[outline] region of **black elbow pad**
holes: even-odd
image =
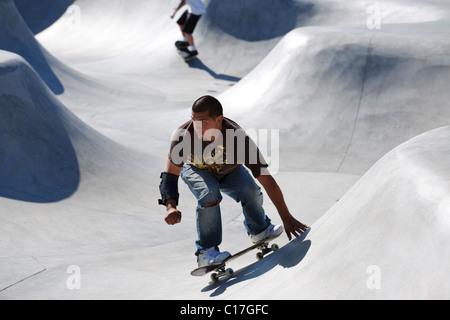
[[[176,205],[178,205],[179,196],[178,189],[178,181],[179,177],[175,175],[166,172],[162,172],[160,178],[161,178],[161,182],[159,187],[161,195],[161,199],[158,200],[158,204],[166,206],[166,202],[169,200],[174,200],[176,201]]]

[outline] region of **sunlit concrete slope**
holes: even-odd
[[[440,118],[419,120],[422,110],[404,118],[399,109],[412,102],[411,109],[426,110],[425,104],[438,98],[432,92],[441,92],[448,62],[440,52],[447,51],[445,39],[438,30],[445,30],[448,25],[448,9],[438,2],[379,1],[381,30],[369,30],[366,25],[370,20],[369,5],[364,1],[347,4],[336,1],[282,1],[275,7],[271,1],[215,1],[206,1],[208,13],[201,19],[195,35],[200,53],[199,58],[187,68],[175,52],[172,42],[179,38],[179,29],[169,15],[177,1],[79,1],[72,3],[76,7],[38,36],[39,41],[60,60],[87,76],[95,77],[96,83],[85,86],[86,81],[76,81],[64,71],[55,70],[67,90],[60,99],[85,122],[116,140],[143,149],[148,135],[159,141],[170,132],[164,128],[177,126],[186,117],[181,108],[188,109],[192,101],[202,94],[218,95],[245,76],[265,57],[287,32],[295,29],[260,66],[235,88],[223,95],[227,113],[234,108],[243,111],[239,116],[248,127],[272,127],[268,105],[277,116],[296,117],[295,128],[282,134],[304,151],[292,153],[293,146],[286,142],[283,147],[283,167],[290,170],[330,170],[361,174],[387,151],[415,135],[433,128],[447,123]],[[164,116],[153,113],[170,108],[171,113],[166,126],[157,130],[161,135],[156,136],[147,128],[159,125],[151,119]],[[126,114],[129,109],[139,112],[139,116],[152,126],[140,127]],[[410,91],[422,98],[405,101],[405,95],[399,94],[407,86],[418,88]],[[360,152],[360,145],[370,143],[370,152]],[[384,111],[372,112],[374,104]],[[428,76],[435,71],[440,74],[437,78]],[[329,128],[323,134],[322,126]],[[414,125],[405,127],[411,120]]]
[[[345,172],[359,174],[364,173],[369,167],[389,150],[418,134],[450,123],[450,110],[448,103],[450,96],[446,83],[450,76],[450,57],[441,53],[450,51],[450,42],[431,37],[419,27],[410,26],[416,37],[405,37],[397,27],[389,26],[378,32],[368,32],[365,27],[322,27],[300,28],[289,33],[269,55],[246,77],[235,86],[221,95],[225,105],[233,110],[233,115],[238,118],[246,118],[246,124],[251,127],[269,127],[275,124],[282,126],[282,167],[294,170]]]
[[[450,166],[450,127],[445,127],[421,135],[392,150],[372,167],[350,191],[326,214],[320,219],[302,242],[289,244],[275,257],[271,257],[261,264],[261,270],[271,266],[271,271],[260,277],[249,286],[229,297],[235,299],[244,298],[251,294],[253,298],[298,299],[448,299],[450,295],[450,282],[446,275],[450,259]]]
[[[114,0],[110,1],[102,0],[91,1],[78,0],[73,3],[74,8],[48,29],[38,35],[38,39],[54,54],[81,67],[89,62],[89,72],[102,71],[106,64],[111,71],[142,73],[162,71],[169,67],[173,71],[177,70],[182,73],[184,68],[178,68],[178,64],[174,64],[179,58],[172,44],[181,36],[175,19],[181,15],[182,11],[172,21],[169,17],[178,1],[152,1],[132,0],[128,1]],[[244,75],[269,52],[282,36],[302,23],[301,15],[306,17],[313,5],[305,5],[299,1],[284,1],[276,6],[272,6],[271,1],[227,1],[205,0],[208,12],[200,21],[195,33],[198,49],[201,54],[198,61],[191,66],[191,71],[200,68],[210,67],[218,76],[226,72],[236,76]],[[125,68],[113,63],[130,58]],[[270,11],[264,12],[263,8],[273,7]],[[280,19],[273,19],[274,14]]]
[[[196,31],[196,39],[200,53],[199,59],[188,65],[179,57],[173,43],[180,38],[180,31],[174,20],[169,19],[176,1],[142,1],[138,0],[88,1],[79,0],[71,8],[60,20],[37,36],[38,41],[61,62],[51,63],[54,71],[64,85],[66,92],[58,98],[85,122],[100,132],[126,145],[154,154],[167,153],[167,139],[173,130],[189,116],[189,108],[194,100],[205,93],[215,95],[226,90],[252,69],[275,45],[279,38],[263,42],[248,42],[234,38],[221,31],[209,27],[209,18],[202,19]],[[157,148],[148,144],[149,137],[156,144],[164,140]],[[147,126],[136,123],[137,116]]]

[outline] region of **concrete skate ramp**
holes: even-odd
[[[246,118],[245,126],[253,128],[270,126],[269,122],[285,124],[280,138],[284,140],[281,167],[297,171],[329,171],[362,174],[376,161],[387,152],[399,144],[421,133],[450,123],[450,109],[448,105],[450,94],[445,88],[450,75],[450,59],[440,53],[450,51],[449,43],[429,40],[428,35],[417,29],[415,39],[409,39],[395,34],[395,28],[385,32],[372,33],[360,28],[322,28],[299,28],[288,34],[254,70],[235,86],[220,96],[226,109],[231,110],[235,117],[244,119],[246,114],[252,114],[251,118]],[[240,97],[237,105],[235,97]]]
[[[179,30],[169,15],[178,1],[110,0],[78,0],[73,3],[81,15],[74,25],[64,16],[34,38],[10,0],[0,2],[5,53],[0,54],[1,105],[0,114],[0,162],[16,165],[13,171],[1,166],[0,171],[10,182],[23,177],[20,194],[29,200],[6,194],[20,187],[5,187],[0,195],[0,299],[165,299],[436,298],[449,299],[450,289],[445,272],[450,261],[449,242],[449,105],[449,6],[441,1],[381,1],[381,30],[369,30],[366,24],[369,16],[367,1],[260,1],[262,8],[271,9],[273,15],[285,18],[285,24],[269,19],[266,11],[254,11],[253,0],[206,1],[209,16],[202,18],[195,33],[200,55],[194,64],[186,65],[175,52],[173,42],[179,38]],[[182,223],[171,228],[164,223],[164,208],[157,206],[159,175],[164,169],[172,131],[190,117],[190,106],[202,94],[217,95],[224,104],[226,114],[247,129],[280,129],[280,169],[276,176],[293,216],[313,227],[300,238],[288,243],[286,236],[279,239],[281,250],[257,263],[252,253],[232,264],[237,276],[214,284],[188,274],[195,266],[195,201],[185,185],[180,183]],[[248,241],[239,204],[224,197],[222,205],[224,237],[221,249],[236,253]],[[60,82],[65,91],[52,90],[44,67],[35,61],[44,61]],[[267,196],[264,207],[275,224],[281,222]],[[235,7],[247,9],[252,21],[244,20],[242,13],[231,11]],[[38,201],[28,195],[35,190],[43,191]],[[254,32],[256,23],[262,23],[261,33]],[[35,166],[42,158],[47,165]],[[44,195],[56,196],[42,202]],[[237,18],[230,26],[231,13]]]
[[[209,3],[206,18],[211,24],[217,26],[220,30],[237,38],[248,41],[260,41],[267,40],[282,36],[300,25],[306,25],[309,19],[314,16],[314,4],[311,2],[303,2],[292,0],[249,0],[245,1],[237,0],[211,0]]]
[[[20,58],[13,54],[1,52],[1,78],[8,86],[2,88],[1,129],[2,147],[10,153],[2,154],[2,193],[17,191],[17,197],[0,196],[2,204],[1,215],[4,234],[1,242],[3,257],[23,254],[27,255],[34,251],[48,254],[57,248],[66,252],[87,251],[98,252],[107,248],[114,243],[113,237],[120,243],[124,234],[125,220],[114,218],[105,219],[104,215],[129,214],[135,217],[130,220],[139,220],[140,212],[156,199],[147,195],[157,193],[158,185],[148,185],[148,179],[158,174],[152,157],[124,147],[110,140],[83,123],[57,100],[46,87],[32,68]],[[111,234],[95,245],[91,242],[101,223]],[[140,221],[138,225],[154,227],[163,223],[159,213],[154,215],[146,210],[145,217],[156,220],[150,223]],[[166,242],[170,233],[157,238],[147,229],[144,233],[149,241]],[[7,241],[7,235],[11,229],[25,236],[18,242]],[[4,188],[4,183],[19,184],[23,189]],[[24,196],[29,202],[44,202],[38,205],[22,201],[14,201],[7,198],[22,200]],[[26,226],[26,221],[36,214],[33,225]],[[139,233],[139,226],[134,226],[130,234]],[[131,178],[137,183],[133,186],[126,181]],[[45,201],[45,196],[58,198]],[[85,234],[86,238],[81,235],[75,235],[79,232]],[[142,233],[138,241],[143,243]],[[44,203],[59,200],[57,203]]]
[[[0,49],[16,53],[20,55],[32,65],[34,69],[38,72],[49,88],[56,94],[60,94],[64,92],[64,89],[61,83],[54,73],[48,63],[45,50],[42,49],[40,45],[35,39],[32,33],[21,16],[12,0],[0,1],[0,28],[3,30],[0,34]]]
[[[64,127],[57,108],[57,102],[50,94],[45,92],[45,86],[27,63],[20,57],[5,52],[1,52],[0,72],[2,80],[0,91],[0,141],[3,151],[0,155],[0,196],[24,201],[41,202],[48,202],[59,201],[72,195],[78,187],[79,173],[77,158],[70,140]]]
[[[449,297],[448,289],[450,284],[446,277],[447,267],[450,260],[450,249],[448,245],[450,238],[450,127],[444,127],[419,136],[396,148],[377,162],[339,202],[315,224],[302,243],[289,243],[277,256],[267,259],[259,268],[264,269],[272,265],[271,272],[257,279],[247,288],[241,289],[232,299],[244,299],[250,295],[255,299],[394,299],[440,299]]]
[[[71,4],[73,4],[74,0],[42,0],[38,1],[28,0],[14,0],[15,5],[28,26],[33,33],[36,34],[44,30],[50,26],[60,18],[67,10]]]

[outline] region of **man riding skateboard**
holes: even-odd
[[[198,52],[194,42],[193,33],[196,26],[201,16],[206,13],[206,9],[202,1],[203,0],[181,0],[179,5],[175,9],[171,17],[173,19],[176,13],[187,4],[189,10],[186,10],[178,20],[177,23],[179,26],[183,36],[183,41],[177,41],[175,44],[178,49],[183,51],[186,53],[185,60],[193,59],[193,58],[198,55]]]
[[[296,220],[288,210],[281,189],[268,170],[265,161],[258,148],[247,134],[233,121],[223,116],[223,110],[219,101],[211,96],[203,96],[193,103],[191,119],[180,127],[173,136],[166,171],[161,174],[160,190],[162,199],[158,202],[166,207],[166,224],[173,225],[180,223],[182,214],[177,208],[179,196],[178,189],[179,175],[187,185],[198,201],[196,210],[198,239],[196,242],[197,250],[196,254],[199,267],[220,263],[231,255],[227,252],[219,252],[219,246],[222,241],[222,230],[220,204],[223,192],[241,204],[245,218],[244,224],[253,243],[280,235],[283,231],[283,226],[272,224],[263,207],[263,195],[254,178],[262,185],[277,209],[282,221],[289,240],[300,235],[309,227]]]

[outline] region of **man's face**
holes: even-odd
[[[193,111],[191,117],[194,122],[194,129],[198,137],[203,139],[203,140],[207,141],[211,140],[212,136],[215,132],[212,130],[208,132],[208,130],[213,129],[221,130],[222,126],[223,116],[219,116],[215,118],[210,117],[208,112],[195,113]]]

